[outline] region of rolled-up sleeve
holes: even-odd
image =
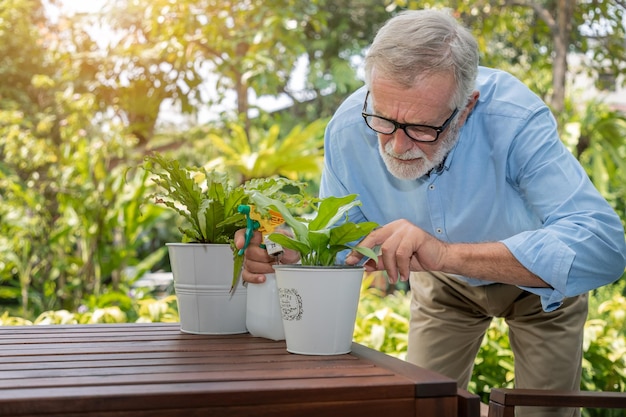
[[[618,215],[596,189],[579,163],[556,139],[540,141],[527,140],[514,142],[515,149],[511,151],[510,172],[516,173],[511,178],[520,191],[529,207],[541,220],[542,226],[536,230],[525,231],[501,240],[521,264],[548,283],[551,288],[522,288],[541,296],[543,307],[547,312],[560,306],[564,298],[578,295],[616,281],[623,274],[626,263],[626,245],[623,226]],[[542,124],[552,123],[546,113],[537,115],[533,122],[534,129],[539,129]]]

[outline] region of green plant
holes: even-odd
[[[251,179],[242,184],[234,185],[226,173],[197,168],[182,167],[177,160],[167,158],[156,153],[146,157],[143,168],[155,176],[151,179],[160,187],[160,192],[151,195],[157,204],[162,204],[178,213],[186,221],[179,229],[183,236],[183,241],[197,243],[213,243],[232,244],[235,231],[246,226],[245,216],[238,211],[238,205],[248,204],[249,194],[253,191],[284,202],[289,197],[301,194],[304,184],[284,178],[275,177]]]
[[[238,230],[246,227],[246,216],[237,210],[240,205],[249,204],[249,194],[253,192],[283,201],[294,194],[301,192],[304,184],[283,178],[272,178],[252,179],[238,185],[233,185],[227,174],[214,171],[210,172],[203,168],[183,168],[178,161],[156,153],[145,157],[144,169],[154,175],[153,180],[161,191],[151,195],[157,204],[162,204],[179,214],[186,221],[179,228],[185,242],[194,243],[229,244],[233,250],[233,257],[235,265],[233,273],[233,287],[237,282],[243,262],[243,255],[239,255],[234,246],[234,234]],[[286,192],[287,187],[291,193]]]
[[[246,200],[243,186],[232,186],[226,174],[215,172],[209,172],[201,168],[194,170],[180,166],[178,160],[168,159],[156,153],[145,157],[144,169],[154,175],[152,179],[160,189],[160,192],[151,195],[157,204],[162,204],[178,213],[186,222],[179,228],[184,242],[203,243],[230,243],[236,230],[245,226],[245,217],[237,212],[237,206]]]
[[[358,241],[378,226],[376,222],[364,222],[356,223],[348,221],[347,213],[352,208],[361,204],[354,194],[341,197],[328,197],[320,199],[315,215],[311,218],[295,218],[284,204],[258,192],[251,192],[251,198],[257,211],[262,215],[266,214],[269,209],[274,209],[282,215],[286,223],[293,231],[293,237],[278,233],[269,234],[270,239],[286,248],[294,250],[300,254],[302,265],[328,266],[334,265],[339,252],[350,249],[358,252],[369,258],[376,258],[377,254],[372,249],[353,245],[352,242]]]
[[[175,295],[169,295],[169,296],[159,299],[150,298],[137,300],[138,308],[138,317],[136,322],[140,323],[155,322],[179,322],[179,315],[177,307],[177,300]]]
[[[624,309],[626,298],[617,292],[608,299],[600,303],[596,309],[590,311],[590,316],[585,325],[585,334],[583,346],[584,352],[582,379],[581,385],[583,389],[592,390],[615,391],[626,391],[626,313]]]
[[[319,119],[306,126],[298,125],[285,135],[281,135],[281,125],[273,124],[267,128],[254,128],[247,130],[241,124],[235,123],[229,125],[230,131],[227,135],[212,133],[208,135],[211,144],[220,152],[220,156],[210,161],[205,165],[207,169],[218,168],[227,170],[244,181],[251,178],[260,178],[278,175],[295,180],[299,178],[309,179],[318,177],[321,170],[323,155],[323,135],[328,119]]]
[[[471,380],[469,384],[469,391],[473,392],[480,396],[483,402],[488,402],[490,392],[492,387],[513,388],[514,384],[514,358],[508,336],[508,326],[503,318],[494,318],[490,324],[483,339],[480,350],[475,360],[473,372]]]
[[[95,304],[91,306],[82,305],[80,311],[72,312],[65,310],[49,310],[41,313],[32,321],[19,317],[11,316],[8,311],[0,315],[0,326],[48,325],[55,324],[84,324],[107,323],[124,323],[175,322],[179,321],[176,296],[170,295],[165,297],[156,299],[149,297],[138,299],[129,299],[129,304],[125,303],[118,305],[111,304],[111,300],[92,300]]]

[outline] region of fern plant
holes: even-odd
[[[246,220],[244,215],[238,212],[238,205],[249,203],[249,194],[253,191],[281,200],[302,192],[303,184],[283,178],[271,178],[251,179],[243,184],[233,185],[226,173],[211,171],[201,168],[182,168],[177,160],[167,158],[159,154],[152,154],[145,158],[144,169],[154,175],[152,179],[160,190],[150,196],[157,204],[161,204],[177,212],[186,221],[179,229],[183,236],[183,242],[231,244],[236,230],[246,227]],[[290,188],[290,194],[284,191],[286,187]]]
[[[150,196],[158,204],[162,204],[177,213],[185,220],[180,228],[183,243],[229,244],[233,251],[235,264],[233,282],[237,282],[243,261],[243,255],[238,255],[234,245],[234,235],[237,230],[246,227],[246,216],[238,211],[239,205],[249,204],[249,194],[255,192],[283,202],[300,196],[305,184],[283,178],[261,178],[248,180],[243,184],[233,185],[228,175],[224,173],[198,168],[182,167],[177,160],[171,159],[156,153],[145,157],[143,168],[153,175],[152,179],[159,190]]]
[[[234,186],[230,184],[226,174],[215,172],[209,172],[201,168],[191,169],[181,167],[178,161],[166,158],[158,154],[154,154],[146,157],[145,169],[155,176],[151,179],[161,189],[156,193],[150,196],[157,204],[161,204],[173,210],[183,217],[185,221],[179,229],[183,237],[183,242],[206,243],[230,243],[236,230],[245,226],[245,217],[237,212],[237,206],[245,201],[245,194],[243,185]]]

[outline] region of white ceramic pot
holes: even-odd
[[[247,301],[246,326],[251,335],[276,340],[284,340],[285,338],[275,274],[265,274],[266,278],[266,282],[259,284],[249,283],[247,287]]]
[[[275,265],[275,270],[287,350],[292,353],[311,355],[332,355],[348,353],[351,348],[364,268],[340,266],[326,267],[318,267],[298,265]]]
[[[229,245],[223,244],[167,243],[178,304],[179,315],[182,332],[198,334],[231,334],[246,333],[246,288],[239,285],[233,295],[229,294],[234,267],[233,253]]]

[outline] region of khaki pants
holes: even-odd
[[[411,317],[407,360],[419,366],[430,369],[457,380],[460,387],[466,388],[471,378],[474,361],[492,317],[503,317],[509,327],[509,339],[515,358],[515,388],[579,390],[582,365],[582,347],[584,324],[587,318],[587,294],[566,299],[563,305],[555,311],[546,314],[542,309],[539,297],[512,285],[498,284],[474,287],[444,273],[411,273]],[[527,407],[520,409],[516,416],[569,416],[578,415],[578,410]]]

